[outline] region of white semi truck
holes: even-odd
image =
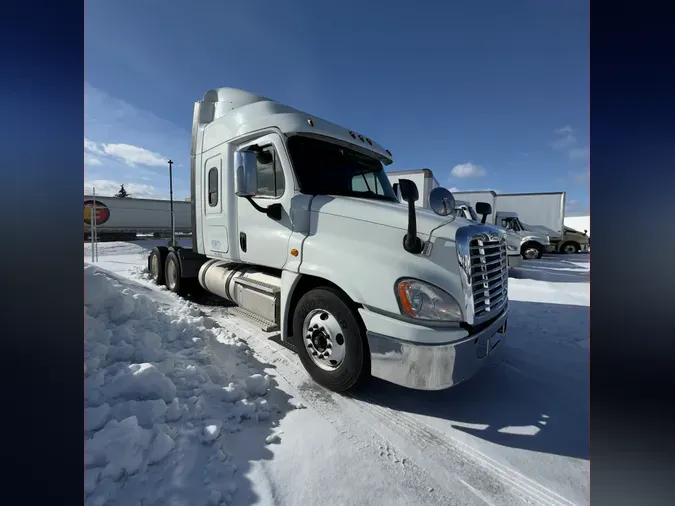
[[[550,238],[544,231],[534,228],[526,228],[520,221],[518,213],[505,210],[501,207],[502,202],[498,200],[498,195],[493,191],[478,191],[474,192],[455,192],[455,196],[463,201],[469,202],[475,208],[480,201],[490,205],[491,211],[484,222],[492,224],[514,233],[520,237],[520,245],[519,249],[521,254],[524,259],[538,259],[547,251],[550,246]]]
[[[371,375],[406,387],[431,390],[445,389],[476,374],[506,333],[508,313],[508,276],[504,235],[496,228],[455,217],[454,207],[444,215],[414,207],[419,196],[415,185],[403,178],[398,182],[405,207],[397,199],[382,166],[392,164],[392,153],[366,136],[250,92],[229,88],[209,90],[194,106],[191,162],[192,248],[154,247],[148,258],[148,267],[154,281],[181,295],[197,285],[237,306],[234,311],[267,331],[279,331],[281,340],[292,345],[313,380],[334,391],[347,391]]]

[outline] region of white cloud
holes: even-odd
[[[460,178],[464,178],[479,177],[484,176],[486,172],[483,167],[469,162],[466,163],[458,164],[451,170],[451,174],[455,177]]]
[[[571,148],[568,152],[570,159],[575,160],[588,160],[589,154],[589,147],[578,148],[580,147],[574,147],[576,148]]]
[[[103,149],[99,146],[99,144],[86,138],[84,138],[84,148],[85,152],[87,152],[98,155],[104,155],[105,153]]]
[[[117,158],[121,160],[125,163],[131,166],[139,165],[154,166],[162,166],[167,165],[168,159],[157,153],[135,146],[127,144],[105,144],[104,149],[106,154]]]
[[[85,152],[84,157],[85,166],[98,166],[103,164],[102,160],[96,156],[92,155],[91,153]]]
[[[555,139],[549,144],[556,151],[566,152],[570,160],[588,159],[589,154],[589,148],[587,147],[579,146],[578,139],[575,134],[575,130],[569,125],[566,125],[555,130]]]
[[[107,144],[97,142],[84,138],[85,159],[88,154],[92,158],[92,155],[112,157],[117,159],[133,167],[137,165],[154,166],[165,166],[169,159],[157,153],[137,146],[126,144]],[[99,158],[98,164],[102,163]],[[97,164],[96,162],[91,164]]]
[[[137,198],[168,199],[168,195],[160,195],[155,187],[151,185],[134,183],[127,183],[118,181],[103,179],[98,179],[84,182],[84,190],[85,194],[92,195],[94,188],[97,196],[114,196],[119,190],[123,183],[130,197]]]

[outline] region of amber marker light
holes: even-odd
[[[415,312],[414,312],[409,300],[408,290],[410,286],[410,283],[403,281],[398,284],[399,298],[402,308],[407,314],[411,316],[415,316]]]
[[[290,252],[291,255],[295,257],[297,257],[299,255],[299,251],[296,249],[291,249]]]

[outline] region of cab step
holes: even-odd
[[[279,324],[261,317],[246,309],[239,307],[232,307],[227,309],[233,315],[241,318],[258,327],[265,332],[274,332],[279,330]]]

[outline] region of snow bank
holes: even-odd
[[[149,298],[119,284],[94,267],[88,265],[85,270],[85,489],[88,505],[113,504],[227,504],[236,490],[236,467],[228,458],[225,448],[229,437],[251,425],[257,426],[281,410],[267,401],[271,380],[262,373],[262,366],[253,359],[247,346],[234,333],[221,330],[186,302],[165,308]]]

